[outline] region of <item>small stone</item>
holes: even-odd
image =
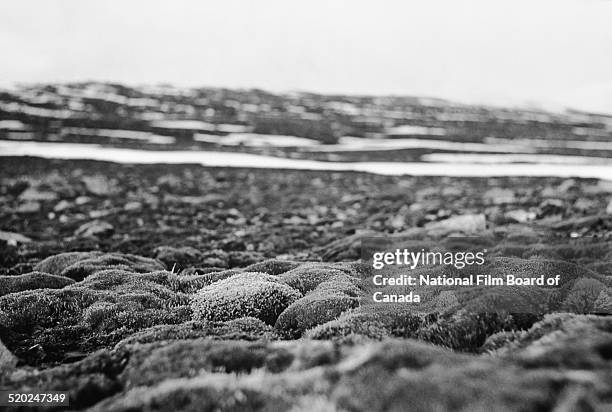
[[[476,234],[485,230],[486,230],[486,220],[484,214],[468,214],[464,215],[454,216],[444,220],[429,223],[424,226],[430,232],[437,235],[445,235],[451,233]]]
[[[510,189],[504,189],[496,187],[490,189],[483,194],[483,198],[487,203],[497,205],[516,203],[516,196],[514,191]]]
[[[568,191],[576,185],[576,181],[573,179],[569,179],[565,180],[559,185],[557,189],[559,193],[564,193]]]
[[[110,215],[112,212],[112,210],[94,210],[89,212],[89,217],[93,219],[97,219]]]
[[[580,198],[576,200],[574,204],[574,208],[580,211],[586,211],[591,210],[597,207],[597,202],[593,200],[585,198]]]
[[[7,242],[7,244],[12,245],[10,246],[15,246],[19,243],[26,243],[31,242],[31,239],[25,236],[18,233],[2,231],[0,231],[0,240]]]
[[[72,203],[66,200],[62,200],[56,204],[53,209],[56,212],[61,212],[68,209],[72,207]]]
[[[142,203],[135,201],[131,201],[133,202],[129,202],[124,205],[124,210],[127,211],[138,211],[142,209]]]
[[[80,196],[75,199],[75,204],[80,206],[88,203],[91,201],[91,198],[87,196]]]
[[[16,210],[17,213],[36,213],[40,211],[41,209],[41,204],[38,202],[34,201],[30,201],[20,205]]]
[[[396,215],[388,220],[387,223],[390,227],[397,230],[402,229],[405,225],[405,216],[401,215]]]
[[[83,177],[82,181],[84,184],[87,191],[92,194],[98,196],[106,196],[110,194],[117,193],[117,187],[110,181],[106,177],[97,175],[98,176],[91,176]]]
[[[565,210],[565,204],[563,200],[559,199],[545,199],[539,206],[539,211],[537,215],[538,218],[541,218],[553,215],[562,215]]]
[[[19,199],[26,201],[51,201],[55,200],[59,197],[56,193],[49,191],[44,191],[34,188],[29,188],[20,194]]]
[[[525,223],[534,220],[536,216],[535,212],[530,212],[523,210],[519,209],[517,210],[512,210],[505,213],[504,216],[506,219],[514,221],[520,223]]]
[[[583,187],[583,192],[586,194],[603,194],[612,193],[612,181],[604,180],[600,180],[597,184]]]
[[[115,228],[110,224],[106,222],[102,221],[95,220],[90,222],[89,222],[82,225],[74,232],[75,236],[86,237],[102,237],[107,236],[112,234]]]

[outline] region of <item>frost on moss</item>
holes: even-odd
[[[74,283],[74,280],[65,277],[39,272],[33,272],[16,276],[0,276],[0,296],[3,296],[7,294],[28,290],[48,288],[49,289],[59,289]]]
[[[201,320],[224,321],[250,316],[257,318],[268,324],[274,324],[280,313],[302,296],[298,291],[280,281],[279,277],[257,272],[244,272],[214,283],[201,289],[192,299],[192,307],[194,315],[194,320]]]

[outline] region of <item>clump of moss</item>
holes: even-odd
[[[162,263],[157,260],[129,254],[115,253],[103,254],[99,252],[69,252],[51,256],[38,263],[33,270],[64,276],[79,281],[92,274],[100,270],[115,269],[121,269],[134,272],[143,273],[162,270],[166,269]]]
[[[388,337],[415,338],[417,331],[435,320],[436,316],[417,313],[407,309],[403,304],[391,304],[386,306],[367,305],[346,312],[336,319],[318,326],[307,331],[304,336],[313,339],[343,339],[349,337],[363,337],[373,339],[381,339]]]
[[[173,274],[168,276],[169,281],[169,285],[174,291],[188,293],[194,293],[202,288],[220,280],[233,276],[240,273],[234,270],[223,270],[221,271],[217,271],[199,274],[197,273],[185,274],[182,272],[176,275]]]
[[[112,412],[144,410],[151,412],[176,411],[280,411],[291,410],[295,402],[288,396],[284,396],[261,385],[243,384],[239,381],[243,378],[234,375],[216,374],[197,378],[169,380],[153,387],[142,387],[134,388],[116,397],[111,397],[96,405],[89,411],[94,412]],[[279,383],[276,387],[283,387]]]
[[[155,257],[164,263],[168,268],[172,268],[175,265],[182,268],[193,265],[199,265],[203,259],[203,254],[198,250],[192,247],[187,246],[183,247],[159,246],[154,251]]]
[[[74,279],[78,281],[83,279],[92,274],[98,271],[110,269],[119,269],[139,273],[144,273],[165,270],[165,266],[157,260],[129,254],[114,253],[110,253],[77,261],[69,266],[62,270],[61,275]]]
[[[266,273],[272,275],[279,275],[293,269],[297,268],[301,263],[297,262],[285,260],[272,259],[268,259],[251,265],[246,267],[244,270],[248,272],[257,272]]]
[[[192,307],[194,314],[194,320],[201,320],[224,321],[250,316],[257,318],[268,324],[273,324],[281,313],[292,303],[301,297],[300,292],[281,282],[279,278],[271,275],[255,272],[244,272],[216,282],[201,289],[192,299]]]
[[[252,251],[233,251],[229,253],[229,258],[228,263],[230,268],[239,267],[245,267],[263,261],[265,258],[261,253]]]
[[[98,293],[84,288],[31,290],[11,294],[0,297],[0,311],[4,311],[7,315],[7,327],[16,331],[28,332],[35,327],[52,327],[58,324],[74,321],[79,318],[84,309],[99,299]]]
[[[71,409],[80,410],[88,407],[120,391],[121,385],[117,378],[125,364],[125,354],[102,350],[92,354],[86,358],[75,362],[38,370],[28,369],[23,369],[18,373],[6,376],[3,385],[15,390],[30,390],[34,388],[40,391],[68,391]]]
[[[94,273],[74,286],[99,291],[99,301],[121,302],[120,301],[143,305],[147,308],[166,309],[189,304],[190,299],[189,295],[172,289],[172,281],[176,276],[168,272],[163,271],[140,274],[118,270],[107,270]]]
[[[326,281],[321,283],[312,291],[292,304],[284,311],[281,314],[276,322],[275,327],[290,336],[300,336],[304,331],[313,327],[337,318],[342,313],[359,305],[359,289],[349,281],[348,275],[341,274],[336,280]]]
[[[347,311],[341,315],[336,319],[326,322],[306,331],[304,337],[310,339],[324,340],[333,339],[341,339],[353,336],[360,336],[373,339],[380,339],[390,336],[383,322],[370,314],[351,311]]]
[[[276,322],[275,327],[291,336],[300,336],[305,330],[334,319],[344,312],[352,308],[355,308],[359,303],[358,299],[344,295],[339,295],[328,292],[318,293],[314,292],[295,302],[284,311],[281,314]]]
[[[318,264],[304,264],[292,270],[282,273],[279,277],[290,286],[305,294],[317,288],[321,283],[334,280],[343,282],[350,281],[356,282],[358,280],[349,278],[345,271],[340,270],[330,265]]]
[[[475,351],[481,347],[485,342],[488,336],[504,330],[510,330],[515,328],[515,322],[510,314],[486,313],[474,313],[463,311],[458,311],[450,316],[440,317],[437,321],[417,330],[416,337],[422,340],[442,346],[457,350],[468,351]]]
[[[34,268],[35,271],[44,272],[60,276],[65,269],[75,263],[83,260],[95,258],[101,255],[101,252],[67,252],[50,256],[38,263]]]
[[[163,324],[175,324],[183,322],[189,319],[190,312],[186,311],[181,308],[163,309],[147,307],[142,304],[138,304],[130,300],[116,303],[104,302],[97,302],[87,308],[83,315],[83,322],[91,328],[100,333],[109,333],[123,328],[129,331],[136,331],[156,325]]]
[[[116,347],[123,347],[128,345],[149,343],[174,340],[184,340],[202,338],[229,340],[243,340],[247,341],[262,340],[270,340],[277,339],[278,336],[274,329],[257,318],[249,317],[245,317],[226,322],[194,321],[190,321],[179,324],[169,324],[157,325],[135,333],[119,342]]]
[[[48,288],[49,289],[59,289],[74,283],[74,280],[66,277],[39,272],[30,272],[30,273],[14,276],[0,276],[0,296],[3,296],[7,294],[28,290]]]
[[[222,341],[203,338],[199,339],[172,342],[162,345],[149,344],[132,348],[133,352],[123,374],[123,378],[128,388],[137,386],[150,385],[168,379],[183,377],[195,377],[204,371],[215,372],[236,373],[240,372],[247,373],[255,369],[263,368],[271,371],[278,372],[287,368],[295,357],[288,349],[257,342],[231,341]]]

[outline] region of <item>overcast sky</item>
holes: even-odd
[[[277,91],[301,90],[333,93],[402,94],[435,96],[469,102],[501,104],[539,104],[550,108],[567,106],[612,113],[612,0],[372,0],[300,0],[269,0],[167,1],[1,0],[0,5],[0,82],[5,85],[17,82],[104,80],[141,84],[164,82],[185,86],[257,87]]]

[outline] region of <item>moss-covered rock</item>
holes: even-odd
[[[344,271],[338,269],[331,265],[311,263],[307,263],[296,268],[285,272],[278,277],[290,286],[304,294],[313,290],[322,283],[328,281],[349,282],[356,283],[357,279],[351,277]]]
[[[44,272],[60,276],[65,269],[76,262],[97,257],[101,255],[101,252],[67,252],[50,256],[38,263],[34,268],[35,271]]]
[[[134,272],[143,273],[162,270],[166,269],[163,264],[156,260],[130,254],[114,253],[103,254],[98,252],[69,252],[51,256],[38,263],[34,269],[38,271],[64,276],[79,281],[92,274],[98,271],[110,269],[120,269]]]
[[[358,299],[345,295],[339,295],[327,292],[328,293],[312,293],[300,299],[287,308],[279,317],[275,324],[276,328],[291,336],[299,336],[306,330],[334,319],[344,312],[359,305]]]
[[[425,341],[433,343],[437,345],[464,351],[476,351],[484,344],[488,336],[503,330],[509,330],[515,328],[514,318],[509,314],[485,313],[477,313],[462,311],[458,311],[449,316],[437,318],[437,321],[420,328],[416,333],[416,337]]]
[[[313,339],[336,339],[355,338],[382,339],[388,337],[416,338],[416,334],[419,329],[435,321],[436,316],[416,313],[402,304],[390,304],[385,306],[374,305],[366,305],[346,312],[336,319],[318,326],[307,331],[304,336]]]
[[[203,258],[203,254],[199,250],[192,247],[184,246],[186,247],[159,246],[154,251],[155,257],[162,262],[169,268],[173,268],[175,265],[181,268],[201,264]]]
[[[265,257],[260,253],[252,251],[233,251],[228,254],[228,263],[230,268],[245,267],[265,260]]]
[[[248,341],[261,340],[269,340],[278,339],[278,336],[274,328],[258,319],[251,317],[247,317],[225,322],[194,321],[190,321],[179,324],[167,324],[154,326],[131,335],[117,344],[116,347],[123,347],[128,345],[149,343],[174,340],[184,340],[202,338],[229,340],[244,340]]]
[[[342,313],[359,305],[359,292],[358,288],[348,281],[333,280],[320,283],[315,289],[293,303],[281,313],[275,324],[275,327],[289,336],[299,336],[306,330],[337,318]]]
[[[66,277],[40,272],[31,272],[26,274],[15,276],[0,276],[0,296],[12,293],[28,290],[48,288],[49,289],[59,289],[74,283],[74,280]]]
[[[65,268],[61,273],[64,276],[69,277],[78,281],[98,271],[110,269],[119,269],[133,272],[142,273],[164,270],[166,269],[163,264],[156,260],[139,256],[128,254],[112,253],[102,255],[78,261]]]
[[[272,275],[279,275],[293,269],[297,268],[301,263],[292,261],[287,260],[269,259],[247,266],[243,271],[252,272],[257,272],[266,273]]]
[[[140,410],[153,412],[158,411],[162,412],[167,410],[188,412],[207,411],[232,412],[267,411],[278,411],[291,410],[293,403],[289,396],[284,396],[265,387],[268,381],[259,384],[245,383],[235,375],[217,374],[206,374],[202,376],[190,379],[171,379],[151,387],[142,387],[134,388],[120,395],[106,400],[96,405],[90,412],[126,412]],[[277,383],[276,388],[283,386]]]
[[[349,337],[363,337],[373,339],[381,339],[390,336],[385,324],[372,315],[364,313],[356,313],[352,311],[347,311],[341,315],[336,319],[321,324],[305,332],[304,337],[310,339],[324,340],[331,339],[343,339]]]
[[[52,327],[56,325],[74,321],[80,317],[84,309],[99,299],[98,293],[84,288],[60,289],[30,290],[11,294],[0,297],[0,311],[6,312],[7,327],[12,330],[26,332],[35,327]]]
[[[250,316],[258,318],[268,324],[273,324],[281,313],[292,303],[301,297],[300,292],[281,282],[279,278],[271,275],[254,272],[244,272],[216,282],[203,288],[195,294],[192,300],[192,306],[194,314],[194,320],[201,320],[224,321]]]
[[[15,390],[27,391],[32,390],[41,391],[68,391],[71,409],[78,410],[88,407],[120,391],[123,386],[116,377],[125,367],[125,354],[117,352],[113,353],[103,350],[92,354],[85,359],[72,363],[39,370],[29,368],[25,369],[20,369],[18,373],[14,373],[0,378],[0,383],[5,387],[9,387]],[[22,410],[20,409],[8,409],[12,410]]]
[[[183,377],[193,377],[205,371],[230,373],[234,372],[247,373],[255,369],[264,368],[271,371],[278,372],[285,369],[292,363],[294,356],[291,352],[283,348],[256,342],[225,341],[206,339],[196,339],[183,341],[171,342],[162,346],[152,344],[135,347],[122,377],[127,387],[132,387],[152,384],[167,379]]]
[[[540,321],[527,330],[515,332],[513,336],[501,345],[494,348],[498,356],[506,356],[529,368],[548,367],[558,368],[593,369],[612,363],[612,318],[606,316],[580,315],[565,313],[548,314]]]
[[[189,306],[169,308],[159,308],[147,307],[141,303],[131,300],[116,303],[104,302],[97,302],[90,306],[84,311],[83,318],[83,322],[92,329],[100,333],[108,333],[116,331],[122,328],[131,331],[138,331],[155,325],[164,324],[178,324],[187,321],[191,316],[191,312]]]

